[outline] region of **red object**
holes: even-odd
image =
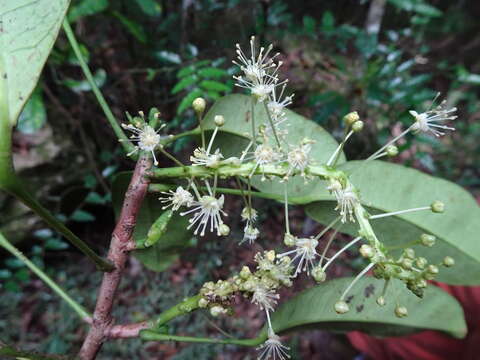
[[[371,358],[375,360],[455,360],[480,359],[480,287],[475,287],[453,286],[435,282],[433,283],[452,295],[460,302],[463,307],[468,328],[468,335],[463,339],[456,339],[437,331],[425,331],[412,335],[400,337],[378,338],[356,331],[348,333],[348,337],[354,347],[366,354]]]

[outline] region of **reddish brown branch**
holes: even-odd
[[[106,335],[109,338],[127,338],[138,337],[140,331],[151,327],[151,324],[147,321],[143,321],[145,322],[136,323],[121,325],[116,325],[110,328]]]
[[[151,160],[145,157],[141,157],[137,163],[131,180],[125,196],[119,219],[112,235],[108,258],[115,266],[115,270],[109,273],[105,273],[101,284],[93,317],[92,325],[82,346],[79,355],[80,359],[85,360],[95,359],[96,356],[101,347],[103,342],[113,328],[113,320],[111,312],[117,289],[119,285],[128,255],[128,251],[132,249],[133,240],[132,236],[134,228],[136,224],[137,216],[148,189],[149,181],[145,175],[151,166]],[[133,331],[128,328],[124,332]]]

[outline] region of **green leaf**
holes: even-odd
[[[65,86],[69,87],[73,91],[77,93],[83,92],[87,92],[93,90],[90,84],[87,80],[83,80],[65,79],[63,82]],[[105,69],[98,69],[93,76],[96,85],[100,88],[105,84],[107,76]]]
[[[198,78],[195,74],[190,76],[182,78],[173,88],[171,91],[171,94],[175,94],[183,90],[196,83],[198,79]]]
[[[56,251],[60,250],[64,250],[68,248],[68,243],[65,242],[60,239],[54,238],[49,238],[45,243],[45,249],[50,250],[56,250]]]
[[[322,20],[322,31],[324,31],[326,32],[334,30],[335,20],[333,15],[331,11],[326,11],[323,13]]]
[[[79,222],[91,222],[95,220],[95,217],[90,213],[86,211],[82,210],[77,210],[73,212],[73,213],[70,217],[71,220]]]
[[[178,107],[177,112],[178,115],[182,114],[187,108],[191,107],[193,100],[198,97],[202,95],[203,92],[199,89],[195,88],[188,94],[182,99]]]
[[[176,212],[169,221],[167,230],[154,245],[146,249],[133,251],[133,255],[149,269],[158,272],[163,271],[169,267],[178,257],[182,250],[194,244],[191,231],[187,230],[188,222],[188,217],[182,217]],[[158,195],[148,194],[139,212],[136,225],[133,236],[136,244],[143,244],[151,227],[163,212],[161,203],[158,199]],[[112,199],[115,212],[118,217],[122,204],[123,198],[131,176],[131,172],[124,172],[116,175],[113,180],[112,185]]]
[[[37,87],[32,94],[25,106],[19,117],[18,122],[17,128],[20,132],[28,134],[32,134],[36,132],[41,129],[46,122],[47,116],[45,107],[42,96],[41,88]]]
[[[303,20],[303,24],[305,32],[309,34],[315,34],[316,24],[316,23],[315,19],[308,15],[304,15]]]
[[[394,280],[389,285],[385,298],[386,305],[381,307],[376,304],[376,300],[381,294],[384,282],[370,277],[363,277],[351,290],[349,297],[353,295],[349,303],[350,311],[345,314],[339,315],[334,310],[334,305],[354,278],[344,278],[332,280],[304,291],[298,295],[282,304],[273,314],[272,319],[273,328],[277,332],[284,333],[307,328],[319,328],[324,330],[345,332],[355,330],[360,330],[376,336],[397,336],[425,329],[439,330],[460,338],[465,336],[467,331],[462,308],[454,298],[439,288],[432,285],[427,288],[423,300],[410,293],[400,281]],[[397,304],[407,307],[409,316],[400,319],[394,315],[394,310]]]
[[[459,186],[451,182],[425,174],[419,171],[398,165],[380,161],[374,161],[359,167],[362,162],[354,161],[345,164],[339,168],[349,173],[357,169],[350,177],[352,182],[360,191],[361,202],[369,208],[372,213],[396,211],[430,205],[434,200],[440,200],[445,203],[445,213],[435,214],[429,211],[409,213],[370,221],[379,239],[389,246],[401,245],[417,239],[423,233],[431,233],[437,237],[437,243],[431,248],[416,246],[414,250],[434,263],[440,263],[446,255],[453,257],[456,262],[455,267],[450,269],[442,268],[436,279],[450,284],[475,285],[480,284],[480,243],[477,238],[480,233],[480,208],[470,194]],[[307,214],[316,220],[325,224],[338,215],[334,210],[335,205],[332,201],[307,205]],[[355,224],[341,226],[341,231],[355,236],[358,230]],[[311,194],[314,199],[318,194]]]
[[[130,19],[117,11],[113,11],[113,15],[115,16],[131,35],[133,35],[139,42],[143,43],[147,43],[147,35],[142,25]]]
[[[195,72],[195,66],[193,65],[189,65],[189,66],[182,68],[177,72],[177,78],[182,78],[187,76]]]
[[[14,126],[22,109],[36,85],[42,69],[55,41],[69,4],[69,0],[39,0],[35,1],[3,0],[0,3],[0,21],[2,28],[0,39],[0,83],[0,89],[5,89],[7,93],[10,124]]]
[[[203,68],[198,71],[198,75],[208,78],[220,78],[228,76],[228,72],[222,69],[220,69],[212,67],[205,67],[207,68]]]
[[[161,15],[162,11],[162,7],[157,1],[151,0],[135,0],[135,1],[142,11],[147,15],[152,17]]]
[[[248,143],[244,134],[251,134],[251,121],[250,117],[251,107],[251,97],[243,95],[236,94],[223,97],[215,103],[205,116],[205,128],[212,131],[215,127],[214,120],[215,115],[224,115],[226,124],[220,129],[222,133],[216,138],[213,148],[220,148],[225,157],[238,156]],[[287,109],[286,111],[287,121],[290,125],[288,129],[288,144],[298,145],[302,139],[307,137],[316,141],[312,146],[311,157],[317,164],[325,163],[338,146],[330,134],[317,124]],[[307,185],[302,178],[293,178],[288,182],[289,196],[296,197],[297,203],[307,203],[313,201],[310,194],[315,193],[320,197],[316,200],[331,199],[326,189],[325,181],[316,180],[310,181]],[[261,182],[261,176],[254,176],[252,180],[252,185],[263,192],[278,194],[284,194],[284,184],[280,184],[277,180]],[[267,114],[262,104],[257,104],[255,108],[255,122],[257,127],[268,122]],[[338,163],[344,162],[345,158],[342,152]]]
[[[96,192],[89,192],[85,199],[85,202],[92,204],[101,205],[105,204],[107,201],[106,199]]]
[[[217,81],[211,80],[204,80],[200,82],[199,86],[204,89],[207,90],[217,91],[222,92],[227,92],[231,90],[228,86],[224,84]]]
[[[72,5],[68,13],[68,20],[72,23],[83,17],[90,16],[102,12],[108,8],[108,0],[82,0],[74,5]]]

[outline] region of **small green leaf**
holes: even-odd
[[[196,83],[198,79],[198,78],[195,74],[190,76],[182,78],[173,88],[171,91],[171,94],[175,94],[183,90]]]
[[[222,69],[211,67],[207,67],[201,69],[197,72],[200,76],[208,78],[220,78],[228,76],[228,72]]]
[[[418,246],[414,249],[419,255],[425,257],[432,263],[441,263],[444,257],[448,255],[454,258],[456,263],[453,269],[442,268],[436,279],[447,283],[462,285],[480,285],[480,243],[477,238],[480,233],[480,208],[470,194],[459,186],[451,182],[425,174],[417,170],[394,164],[381,161],[375,161],[364,164],[358,161],[344,163],[340,169],[351,175],[350,179],[360,192],[360,201],[369,208],[371,213],[390,212],[426,206],[437,200],[445,202],[445,213],[437,214],[427,211],[408,213],[390,217],[371,220],[372,226],[380,240],[387,246],[398,246],[420,238],[421,233],[430,233],[437,237],[437,243],[431,248]],[[326,224],[339,214],[334,210],[335,202],[317,202],[306,207],[307,214],[319,222]],[[349,223],[341,226],[340,231],[353,235],[357,234],[358,228],[355,223]],[[312,199],[324,195],[311,193]]]
[[[127,30],[130,34],[134,36],[139,42],[143,43],[147,43],[147,35],[144,29],[141,24],[137,23],[133,20],[130,19],[117,11],[112,11],[113,14]]]
[[[96,192],[89,192],[85,199],[85,202],[92,204],[102,205],[106,203],[107,202],[106,199]]]
[[[92,90],[90,83],[86,80],[65,79],[63,82],[64,85],[68,87],[73,91],[77,93],[83,92],[87,92]],[[96,85],[100,88],[105,84],[107,76],[105,69],[98,69],[93,76]]]
[[[193,65],[191,65],[180,69],[177,73],[177,78],[182,78],[187,76],[190,75],[195,72],[195,66]]]
[[[315,19],[308,15],[304,15],[303,20],[304,31],[309,34],[315,34],[316,30],[316,23]]]
[[[334,30],[335,22],[334,16],[333,15],[331,11],[326,11],[323,13],[322,20],[322,31],[324,31],[326,32]]]
[[[90,16],[102,12],[108,8],[108,0],[82,0],[74,5],[72,5],[68,13],[68,20],[72,23],[83,17]]]
[[[178,107],[177,112],[178,115],[182,114],[187,108],[191,107],[193,100],[198,97],[202,95],[202,91],[200,89],[196,88],[184,97],[181,101]]]
[[[161,15],[162,11],[162,7],[157,1],[151,0],[135,0],[135,1],[142,11],[147,15],[152,17]]]
[[[46,122],[47,118],[46,111],[42,96],[41,88],[37,86],[24,108],[19,117],[18,122],[17,128],[20,132],[28,134],[32,134],[36,132],[42,128]]]
[[[93,215],[86,211],[82,210],[76,210],[70,217],[71,220],[79,222],[91,222],[95,220],[95,218]]]
[[[206,90],[210,90],[222,92],[228,92],[232,89],[226,85],[217,81],[211,80],[204,80],[200,82],[199,86],[204,89]]]
[[[53,250],[55,251],[60,250],[64,250],[68,248],[68,243],[65,242],[60,239],[54,238],[49,238],[45,243],[45,249],[49,250]]]
[[[455,337],[461,338],[466,335],[467,330],[462,307],[453,297],[434,285],[427,287],[423,300],[410,293],[400,281],[394,280],[389,286],[385,297],[386,305],[382,307],[376,304],[376,300],[381,294],[384,281],[375,279],[371,277],[364,277],[354,286],[349,294],[349,303],[350,311],[345,314],[339,315],[334,310],[334,305],[354,278],[344,278],[332,280],[304,291],[298,295],[282,304],[273,314],[272,319],[273,328],[277,332],[282,333],[308,328],[312,328],[344,332],[355,330],[360,330],[376,336],[398,336],[426,329],[443,331]],[[397,304],[407,307],[409,315],[404,318],[395,317],[394,310]]]

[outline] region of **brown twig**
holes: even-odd
[[[115,266],[115,270],[109,273],[105,273],[101,284],[93,317],[93,322],[81,348],[79,355],[80,359],[85,360],[90,360],[95,358],[105,339],[115,327],[113,327],[113,320],[111,312],[115,295],[119,285],[128,255],[128,251],[132,248],[133,239],[132,237],[134,228],[136,224],[137,216],[148,189],[149,181],[145,175],[151,166],[151,160],[145,156],[141,156],[137,163],[125,196],[120,216],[112,235],[108,258]],[[123,334],[133,330],[129,327],[123,326]]]
[[[151,327],[151,323],[147,321],[142,322],[122,325],[116,325],[111,327],[105,335],[109,338],[129,338],[138,337],[140,331]]]

